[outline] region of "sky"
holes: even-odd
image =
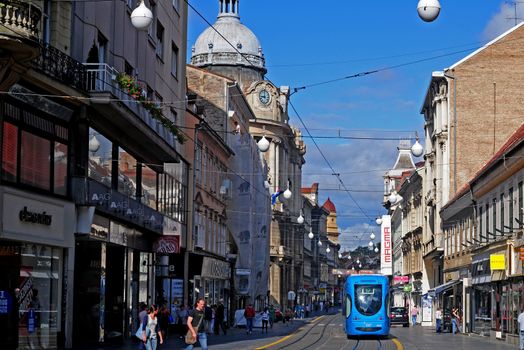
[[[292,95],[291,101],[299,115],[290,108],[290,124],[301,129],[307,146],[302,185],[308,187],[315,182],[319,183],[319,201],[321,205],[329,197],[336,206],[342,250],[368,244],[371,232],[378,233],[375,217],[387,213],[382,206],[384,173],[394,165],[398,153],[397,147],[401,139],[410,139],[414,142],[415,134],[424,135],[423,128],[424,121],[420,111],[433,71],[442,71],[515,25],[515,6],[509,2],[496,0],[441,0],[441,13],[435,21],[428,23],[421,20],[417,13],[417,0],[377,1],[336,0],[332,1],[294,0],[241,0],[239,10],[241,22],[253,31],[261,43],[266,60],[267,78],[278,86],[307,87]],[[188,63],[193,44],[207,25],[190,7],[188,31]],[[218,0],[188,0],[211,23],[215,22],[218,11]],[[378,72],[314,86],[309,85],[374,71]],[[524,3],[517,2],[517,21],[524,17]],[[329,166],[334,169],[349,192],[344,191]],[[309,136],[301,121],[303,121],[313,138]]]

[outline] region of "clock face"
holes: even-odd
[[[259,98],[260,102],[267,105],[270,101],[270,95],[268,91],[266,90],[261,90],[259,94]]]

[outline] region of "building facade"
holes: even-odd
[[[176,107],[185,110],[184,66],[177,58],[185,56],[187,6],[161,5],[150,33],[138,32],[132,27],[129,15],[134,6],[132,1],[112,4],[75,4],[46,1],[32,3],[7,1],[1,10],[4,15],[7,8],[18,9],[20,14],[31,14],[21,25],[2,15],[2,28],[10,29],[2,38],[2,78],[2,131],[2,203],[11,202],[16,205],[2,205],[2,230],[0,237],[3,262],[10,273],[1,277],[1,289],[9,305],[8,312],[0,317],[2,329],[7,329],[7,349],[29,349],[38,346],[51,349],[122,341],[136,330],[139,303],[169,302],[162,285],[165,278],[182,279],[182,265],[166,263],[165,257],[178,254],[187,228],[187,163],[178,150],[182,140],[173,123],[177,121]],[[172,110],[159,103],[164,100],[177,102]],[[170,43],[172,50],[167,50],[164,43]],[[43,43],[35,48],[34,43],[39,40]]]

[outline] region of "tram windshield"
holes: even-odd
[[[379,312],[382,306],[382,286],[378,284],[374,285],[355,285],[355,306],[359,313],[368,316],[374,315]]]

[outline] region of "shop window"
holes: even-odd
[[[519,227],[523,229],[524,223],[524,192],[523,183],[521,180],[518,185],[518,209],[519,223]]]
[[[61,275],[62,253],[61,249],[33,244],[23,244],[21,248],[21,259],[18,302],[19,308],[19,350],[26,349],[46,348],[58,343],[58,335],[61,330],[61,314],[60,310],[61,300]]]
[[[509,224],[508,226],[510,231],[511,231],[514,225],[513,226],[514,216],[514,202],[513,204],[514,199],[513,188],[509,188],[508,193],[509,200],[508,201],[508,212]]]
[[[112,170],[112,142],[93,129],[89,129],[89,155],[88,176],[93,179],[111,188]]]

